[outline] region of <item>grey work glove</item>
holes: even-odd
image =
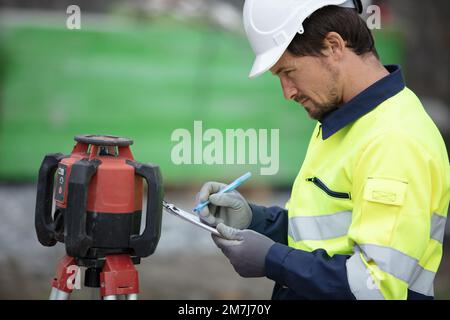
[[[250,225],[252,218],[252,212],[250,207],[244,197],[238,191],[233,191],[221,194],[216,194],[227,185],[217,182],[207,182],[202,187],[198,195],[199,201],[202,202],[210,200],[210,204],[202,209],[199,213],[200,219],[205,223],[216,227],[219,223],[223,223],[234,228],[241,229],[245,229]]]
[[[275,242],[269,238],[252,230],[240,230],[229,227],[221,223],[217,227],[217,229],[223,238],[213,235],[211,235],[216,245],[221,249],[224,254],[230,261],[237,273],[243,277],[262,277],[266,275],[265,264],[265,260],[269,250]]]

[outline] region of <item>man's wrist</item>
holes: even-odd
[[[246,228],[253,230],[258,229],[258,226],[264,225],[266,220],[265,207],[254,204],[249,203],[249,206],[252,212],[252,218],[248,227]]]
[[[278,243],[274,243],[269,250],[266,256],[265,263],[265,267],[266,277],[280,284],[284,284],[284,278],[285,274],[283,265],[286,258],[290,253],[294,249],[288,246]]]

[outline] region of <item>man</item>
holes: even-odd
[[[303,164],[293,186],[291,197],[285,209],[277,207],[268,208],[250,204],[237,192],[216,194],[223,185],[215,182],[206,182],[199,194],[199,201],[211,200],[211,205],[201,211],[202,221],[216,226],[222,236],[212,238],[242,277],[268,277],[276,282],[273,299],[430,299],[434,297],[433,283],[442,255],[442,245],[450,194],[450,177],[449,162],[444,142],[435,126],[412,91],[406,88],[399,66],[384,66],[380,63],[371,33],[357,12],[362,10],[360,1],[331,0],[247,0],[244,9],[244,22],[248,38],[257,56],[250,75],[255,77],[269,70],[280,79],[284,97],[302,104],[311,118],[318,120]]]

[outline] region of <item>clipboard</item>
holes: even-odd
[[[209,226],[201,222],[198,216],[190,213],[178,208],[174,205],[167,202],[163,200],[163,208],[169,213],[176,216],[197,226],[203,229],[208,231],[213,234],[217,236],[222,237],[222,236],[216,229],[216,228]]]

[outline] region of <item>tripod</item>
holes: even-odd
[[[138,274],[131,257],[126,254],[118,254],[106,256],[104,260],[95,260],[90,263],[93,266],[86,268],[85,279],[85,285],[91,287],[100,287],[100,296],[104,300],[116,300],[124,295],[127,300],[137,300],[139,291]],[[49,300],[68,300],[75,286],[76,273],[80,264],[84,266],[86,261],[82,261],[66,255],[59,260],[55,277],[52,282],[52,288]],[[103,268],[95,267],[103,264]]]

